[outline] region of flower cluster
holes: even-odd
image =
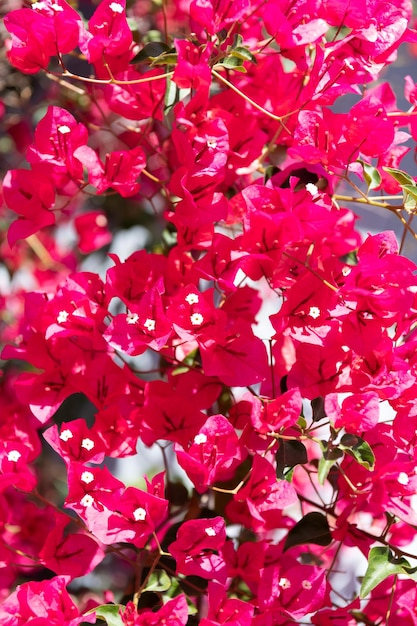
[[[400,111],[390,84],[375,82],[403,43],[417,44],[417,32],[411,29],[412,0],[372,0],[344,3],[338,0],[136,1],[102,0],[86,20],[67,0],[40,0],[5,14],[7,60],[23,74],[49,81],[44,97],[49,102],[33,116],[34,131],[15,141],[21,164],[7,171],[2,184],[2,219],[9,226],[0,247],[10,284],[1,296],[5,367],[1,379],[0,500],[5,516],[0,523],[0,618],[8,626],[94,623],[98,618],[114,626],[221,626],[273,626],[304,623],[321,624],[390,623],[391,616],[414,625],[417,599],[412,548],[417,522],[417,358],[417,269],[391,231],[361,237],[351,205],[356,202],[393,213],[415,240],[411,222],[417,207],[417,179],[398,168],[417,138],[417,84],[406,76],[404,94],[410,108]],[[115,468],[137,453],[137,444],[160,451],[161,464],[155,476],[122,481]],[[122,255],[115,242],[146,229],[147,241]],[[104,271],[92,271],[102,249],[109,253]],[[361,571],[345,568],[348,559],[365,564]],[[32,278],[29,289],[17,278],[22,271]],[[356,102],[345,112],[342,105],[347,94]],[[70,229],[73,241],[61,243]]]

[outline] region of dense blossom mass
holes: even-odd
[[[39,85],[25,117],[0,104],[16,155],[2,181],[2,341],[0,481],[0,622],[6,626],[72,626],[103,621],[112,626],[274,626],[290,624],[408,626],[417,625],[416,529],[417,525],[417,266],[402,254],[405,237],[417,239],[411,224],[417,208],[417,178],[401,169],[401,161],[417,142],[417,86],[411,76],[405,77],[406,111],[399,108],[391,84],[377,80],[403,44],[416,49],[411,0],[162,0],[102,0],[98,3],[41,0],[4,12],[5,42],[10,70]],[[375,218],[389,210],[405,229],[401,243],[391,231],[361,237],[352,207],[355,202],[373,207]],[[118,470],[136,450],[156,450],[147,476],[122,477]],[[136,232],[134,249],[123,245]]]

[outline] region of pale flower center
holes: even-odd
[[[89,438],[85,438],[82,440],[81,447],[89,451],[93,449],[95,444],[94,445],[94,441]]]
[[[133,516],[135,521],[144,521],[146,517],[146,511],[144,508],[140,507],[139,507],[133,512]]]
[[[109,6],[109,7],[113,12],[118,13],[123,13],[124,9],[123,6],[116,2],[112,2]]]
[[[70,439],[73,438],[73,433],[68,429],[66,429],[62,431],[60,435],[60,439],[65,442],[66,442]]]
[[[191,305],[195,304],[199,302],[199,297],[198,295],[194,293],[190,293],[185,297],[185,301],[190,305]]]
[[[94,476],[92,472],[86,471],[84,471],[81,475],[81,481],[87,484],[89,484],[94,480]]]
[[[144,326],[148,331],[152,331],[155,330],[156,323],[155,320],[151,319],[152,318],[147,318],[144,324]]]
[[[60,311],[57,317],[57,321],[59,324],[64,323],[68,320],[69,314],[67,311],[63,310],[64,311]]]
[[[16,462],[20,459],[21,455],[21,453],[20,452],[16,450],[13,450],[9,452],[7,456],[8,461],[12,462]]]
[[[192,325],[197,326],[201,325],[203,323],[204,319],[204,317],[199,313],[194,313],[194,314],[190,316],[190,320],[192,324]]]
[[[90,494],[86,494],[81,500],[80,502],[83,506],[87,507],[91,507],[94,501],[94,499]]]
[[[197,444],[203,444],[207,442],[207,436],[203,433],[198,433],[194,438],[194,443]]]

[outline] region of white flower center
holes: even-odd
[[[152,331],[155,330],[156,323],[154,319],[148,318],[147,318],[144,324],[144,326],[148,331]]]
[[[307,580],[303,580],[302,583],[302,587],[307,590],[309,590],[313,587],[312,586],[311,582]]]
[[[20,452],[16,450],[12,450],[8,453],[7,457],[8,461],[15,462],[17,462],[20,458],[22,456]]]
[[[70,133],[71,131],[70,127],[69,127],[66,125],[60,125],[62,126],[58,126],[58,131],[59,133],[64,135]]]
[[[109,7],[113,12],[118,13],[123,13],[124,9],[122,5],[116,2],[112,2],[109,6]]]
[[[287,589],[291,587],[291,583],[290,582],[287,578],[283,577],[281,577],[278,584],[282,589]]]
[[[68,429],[66,429],[62,431],[60,435],[60,439],[65,442],[66,442],[70,439],[73,438],[73,433]]]
[[[185,297],[185,301],[190,305],[191,305],[195,304],[199,302],[199,297],[198,295],[194,293],[190,293]]]
[[[90,494],[86,494],[81,500],[80,502],[83,506],[87,507],[91,507],[94,501],[94,499]]]
[[[84,438],[81,443],[81,447],[89,451],[93,449],[95,445],[94,441],[89,438]]]
[[[213,527],[209,527],[205,529],[205,533],[210,537],[212,537],[216,536],[216,532],[214,528]]]
[[[128,324],[133,325],[137,323],[139,319],[139,318],[138,314],[134,313],[128,313],[126,316],[127,325]]]
[[[63,310],[64,311],[60,311],[57,317],[57,321],[59,324],[64,323],[68,320],[69,314],[67,311]]]
[[[321,313],[319,308],[315,306],[311,306],[309,310],[309,316],[313,318],[314,319],[318,319],[316,318],[320,317],[320,313]]]
[[[201,325],[204,321],[204,318],[202,314],[198,313],[194,313],[194,314],[190,316],[190,320],[192,324],[192,325],[197,326]]]
[[[94,480],[94,476],[92,472],[86,471],[84,471],[81,475],[81,481],[87,484],[89,484]]]
[[[146,517],[146,511],[144,508],[140,507],[139,507],[133,512],[133,516],[135,521],[144,521]]]
[[[197,444],[203,444],[207,442],[207,436],[203,433],[198,433],[194,438],[194,443]]]

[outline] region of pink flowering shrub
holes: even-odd
[[[43,98],[32,117],[19,126],[12,111],[0,105],[19,157],[2,179],[0,255],[8,280],[1,280],[2,372],[0,402],[0,622],[6,626],[106,623],[110,626],[272,626],[307,623],[321,625],[416,625],[417,431],[417,266],[402,254],[406,236],[417,239],[411,223],[417,210],[417,177],[401,169],[403,156],[417,147],[417,87],[412,77],[405,77],[406,111],[399,108],[391,84],[376,81],[404,44],[417,47],[410,0],[272,0],[164,0],[102,0],[94,7],[58,0],[41,0],[5,11],[6,47],[9,65],[38,82]],[[389,210],[405,229],[401,243],[390,230],[362,237],[352,208],[356,203],[370,206],[377,215]],[[127,479],[122,467],[137,454],[151,449],[158,456]]]

